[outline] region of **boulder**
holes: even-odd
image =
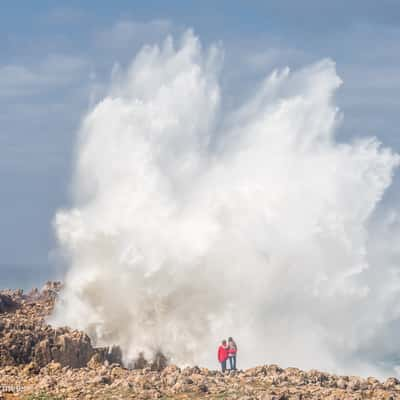
[[[57,337],[53,347],[51,349],[51,359],[59,363],[63,366],[69,366],[73,368],[85,367],[95,352],[91,344],[90,338],[85,334],[81,332],[72,332]]]
[[[13,312],[19,307],[19,304],[15,301],[13,299],[10,295],[0,293],[0,314],[4,313]]]

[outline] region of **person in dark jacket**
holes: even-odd
[[[231,370],[236,370],[236,365],[237,347],[236,342],[234,341],[232,337],[229,337],[228,342],[228,356]]]
[[[226,340],[222,340],[221,344],[218,349],[218,361],[220,362],[221,366],[222,372],[225,372],[226,370],[226,364],[228,357],[228,346]]]

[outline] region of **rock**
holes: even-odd
[[[106,362],[109,364],[123,364],[122,361],[122,352],[119,346],[112,346],[108,347],[103,347],[95,348],[95,352],[97,355],[96,360],[100,363],[104,364]]]
[[[29,375],[38,374],[40,370],[39,366],[33,361],[30,362],[30,363],[24,366],[23,371],[25,374]]]
[[[22,290],[11,291],[13,290],[0,291],[0,311],[2,315],[0,326],[0,365],[24,365],[34,362],[38,367],[42,367],[53,361],[58,362],[62,366],[70,366],[75,368],[84,367],[97,350],[92,346],[89,338],[86,334],[66,328],[60,328],[54,329],[46,323],[45,318],[52,310],[61,286],[60,282],[48,282],[41,291],[34,290],[25,295]],[[121,356],[120,350],[113,348],[108,354],[113,361],[121,361]]]
[[[161,374],[161,376],[167,376],[171,374],[181,373],[179,372],[181,372],[180,368],[175,365],[171,365],[173,364],[166,366],[163,370]]]
[[[350,381],[347,387],[348,387],[349,390],[356,391],[360,389],[360,384],[359,380],[350,380]]]
[[[166,380],[166,384],[169,386],[174,386],[177,381],[177,376],[175,375],[167,375]]]
[[[15,380],[21,381],[34,392],[43,390],[51,395],[69,399],[89,399],[112,398],[119,399],[132,398],[139,399],[162,398],[213,398],[267,400],[291,400],[326,399],[331,400],[392,399],[399,398],[400,393],[394,380],[390,380],[390,386],[394,384],[394,388],[389,391],[384,389],[374,392],[362,389],[365,383],[377,383],[370,379],[365,380],[355,377],[337,377],[324,373],[319,374],[314,371],[311,375],[315,377],[324,375],[326,379],[318,379],[315,383],[298,386],[295,382],[301,381],[307,373],[299,370],[282,370],[279,375],[282,379],[276,384],[267,383],[275,373],[269,373],[268,369],[256,368],[233,375],[224,375],[211,371],[194,368],[185,368],[182,372],[177,366],[169,366],[161,372],[153,371],[150,367],[140,370],[128,370],[115,363],[107,367],[95,362],[92,368],[66,368],[54,362],[52,362],[40,370],[39,374],[26,376],[21,367],[9,367],[0,369],[0,374],[3,378],[8,376]],[[357,386],[358,381],[360,388],[356,391],[336,388],[331,390],[332,382],[338,382],[341,387],[340,379],[349,383],[350,387]],[[330,383],[327,387],[325,380]]]
[[[95,352],[91,344],[90,338],[84,333],[75,331],[75,332],[64,334],[56,338],[54,345],[51,349],[51,359],[58,362],[63,366],[69,366],[73,368],[85,367]]]
[[[340,389],[346,389],[347,387],[347,383],[344,379],[340,378],[337,382],[337,387]]]
[[[226,373],[194,366],[181,369],[174,365],[167,365],[167,360],[160,352],[151,360],[146,360],[142,354],[128,366],[135,369],[123,368],[121,350],[116,346],[95,348],[86,334],[66,327],[54,329],[46,323],[46,317],[51,311],[57,298],[61,284],[48,282],[41,291],[33,290],[26,295],[21,291],[0,291],[1,298],[7,300],[3,302],[0,323],[0,370],[1,384],[17,382],[26,388],[23,398],[29,398],[29,395],[43,391],[55,398],[96,400],[102,398],[119,399],[198,398],[264,400],[327,400],[395,399],[400,397],[400,382],[395,378],[389,378],[383,383],[372,377],[365,379],[357,377],[338,376],[315,370],[306,372],[296,368],[283,369],[275,365],[263,365],[246,370]]]
[[[0,314],[4,313],[13,312],[19,307],[19,304],[13,300],[13,298],[9,295],[0,293]]]
[[[100,353],[98,353],[96,352],[91,358],[87,364],[88,367],[95,370],[96,369],[100,367],[103,363],[102,357],[101,357]]]
[[[51,373],[55,373],[62,370],[62,365],[58,362],[51,361],[47,366],[47,370]]]
[[[385,389],[391,389],[393,388],[400,383],[400,382],[397,378],[393,377],[389,377],[384,383],[383,385]]]
[[[139,353],[139,354],[136,360],[132,362],[133,363],[128,366],[131,369],[143,369],[147,367],[148,365],[148,361],[145,359],[144,354],[145,353]]]
[[[207,393],[208,392],[208,388],[207,385],[203,384],[200,384],[199,387],[199,391],[203,393]]]
[[[41,341],[35,346],[34,353],[34,359],[37,364],[41,366],[44,366],[51,362],[52,358],[51,350],[50,347],[50,343],[48,339],[45,339]]]
[[[168,362],[167,358],[159,351],[155,354],[155,355],[154,359],[151,364],[151,369],[154,371],[161,371],[167,366]]]
[[[108,376],[100,376],[94,379],[97,379],[97,383],[103,384],[107,384],[107,385],[111,384],[111,378]]]
[[[361,381],[360,379],[359,390],[364,391],[368,390],[369,386],[369,384],[367,380],[362,379]]]

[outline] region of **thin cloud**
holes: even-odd
[[[289,48],[277,48],[273,47],[261,52],[262,51],[257,51],[253,52],[246,58],[246,62],[247,66],[254,70],[259,71],[264,71],[270,68],[275,68],[281,64],[285,64],[290,65],[294,60],[297,64],[300,60],[305,58],[305,52],[297,49]]]
[[[98,47],[104,47],[114,49],[122,49],[141,44],[146,41],[152,41],[156,40],[172,31],[173,25],[171,21],[164,19],[156,19],[148,22],[141,22],[130,20],[122,20],[118,21],[110,28],[97,33],[95,37],[95,42]]]
[[[44,17],[45,21],[49,23],[58,24],[68,24],[81,22],[85,16],[85,12],[82,9],[70,7],[57,7],[50,10]]]
[[[61,87],[72,84],[81,79],[84,74],[88,74],[89,62],[83,58],[76,56],[70,56],[55,54],[49,56],[42,62],[37,65],[12,64],[0,66],[0,98],[16,97],[39,94],[44,90]]]

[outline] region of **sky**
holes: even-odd
[[[114,64],[127,65],[144,43],[160,42],[168,33],[178,37],[187,29],[192,28],[205,47],[216,42],[224,47],[225,61],[221,84],[226,94],[226,106],[239,103],[242,97],[253,88],[257,81],[274,69],[288,66],[294,69],[326,57],[333,59],[344,83],[338,93],[336,101],[343,114],[343,121],[338,133],[341,140],[365,136],[376,136],[386,145],[400,152],[399,124],[400,120],[400,5],[398,1],[379,1],[364,0],[325,2],[310,0],[295,2],[286,0],[272,1],[208,1],[194,2],[171,0],[167,2],[149,0],[143,1],[41,1],[3,0],[0,16],[0,223],[2,230],[0,245],[1,287],[22,287],[41,286],[45,280],[62,276],[64,266],[57,255],[52,223],[56,210],[69,204],[76,132],[85,113],[105,93]],[[396,177],[395,185],[388,194],[389,201],[398,200],[399,184]]]

